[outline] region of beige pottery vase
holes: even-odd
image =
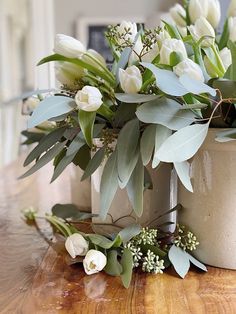
[[[179,182],[178,191],[178,201],[183,205],[183,210],[179,212],[179,221],[188,226],[196,235],[200,243],[195,255],[198,259],[207,264],[213,266],[231,269],[236,269],[236,145],[235,141],[220,143],[215,141],[216,133],[223,129],[210,129],[207,137],[203,145],[191,161],[190,173],[193,185],[194,193],[188,192]]]
[[[144,206],[143,215],[138,219],[132,211],[132,207],[129,201],[127,193],[125,189],[118,189],[110,208],[109,214],[104,222],[99,217],[92,220],[96,224],[108,224],[112,223],[111,215],[118,226],[124,227],[136,222],[144,226],[150,225],[151,226],[161,224],[166,221],[175,220],[175,215],[167,216],[157,220],[155,220],[158,216],[170,209],[170,194],[171,174],[172,168],[170,164],[161,164],[158,169],[153,169],[148,165],[148,170],[151,176],[153,185],[153,189],[144,191]],[[100,182],[105,162],[95,171],[91,178],[91,189],[92,211],[93,214],[99,214],[100,210]]]

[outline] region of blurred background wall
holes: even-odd
[[[144,23],[149,27],[156,26],[160,21],[161,15],[169,9],[176,1],[172,0],[85,0],[0,0],[0,167],[7,164],[17,158],[22,149],[20,144],[22,140],[20,136],[20,131],[26,127],[26,119],[21,116],[21,102],[17,100],[12,101],[10,100],[24,92],[38,88],[44,89],[50,88],[55,86],[54,71],[52,64],[43,66],[36,68],[36,63],[43,57],[52,53],[54,43],[54,34],[61,33],[77,37],[83,41],[88,40],[88,34],[85,34],[87,25],[93,24],[106,25],[113,22],[117,23],[121,20],[126,19]],[[221,0],[223,12],[225,12],[230,0]]]

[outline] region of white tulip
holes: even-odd
[[[79,109],[89,112],[93,112],[98,110],[102,104],[103,103],[102,99],[102,95],[98,88],[91,86],[84,86],[81,91],[80,89],[75,96],[75,101]]]
[[[150,50],[143,52],[145,53],[142,57],[142,61],[144,62],[148,62],[150,63],[157,57],[160,52],[159,47],[157,43],[155,43]]]
[[[208,12],[207,19],[214,28],[218,28],[217,27],[220,21],[221,15],[221,9],[219,0],[207,0],[208,2]]]
[[[117,30],[120,35],[124,35],[122,39],[120,39],[120,44],[124,43],[124,41],[129,40],[133,43],[138,32],[136,23],[128,22],[126,21],[122,21],[120,25],[117,28]]]
[[[190,0],[188,9],[189,11],[189,15],[192,23],[195,23],[197,19],[201,18],[199,17],[204,17],[206,18],[208,14],[208,4],[209,6],[208,0]]]
[[[124,70],[120,68],[119,71],[119,76],[120,84],[122,89],[125,93],[134,94],[139,92],[142,86],[142,76],[140,71],[139,68],[133,65],[134,66],[127,67],[126,70]]]
[[[67,62],[57,62],[55,65],[55,75],[57,80],[63,85],[64,85],[73,90],[78,88],[78,81],[84,74],[84,69],[74,64]]]
[[[84,271],[85,269],[86,274],[90,275],[99,272],[105,267],[107,263],[107,259],[105,255],[102,252],[92,249],[88,251],[83,261]]]
[[[99,67],[97,62],[95,61],[97,60],[101,65],[106,67],[106,62],[103,56],[96,51],[92,49],[89,49],[87,52],[87,54],[84,54],[82,58],[85,62],[96,67]],[[91,58],[89,57],[90,55],[91,57]],[[96,59],[96,60],[92,60],[95,59]]]
[[[202,41],[202,46],[208,47],[212,45],[214,43],[215,37],[215,32],[213,28],[209,22],[203,16],[196,21],[195,25],[191,25],[189,28],[191,34],[196,41],[199,41],[202,37],[206,36],[213,37],[211,38],[207,38]]]
[[[226,71],[228,68],[232,63],[232,57],[230,49],[229,49],[226,47],[222,49],[219,53],[220,57],[225,68]]]
[[[164,29],[160,31],[158,35],[157,33],[157,42],[160,49],[162,46],[162,42],[163,44],[164,40],[169,39],[171,39],[171,37],[168,32]]]
[[[74,258],[77,256],[85,256],[88,251],[88,243],[81,234],[77,233],[74,233],[66,239],[65,246],[66,249],[72,258]]]
[[[186,59],[182,61],[173,68],[175,74],[179,76],[185,75],[185,74],[189,76],[191,78],[199,81],[204,82],[204,78],[203,73],[200,66],[190,59]]]
[[[178,4],[176,4],[169,10],[172,19],[175,23],[178,26],[182,27],[186,26],[186,12],[182,5]]]
[[[186,59],[187,58],[187,54],[186,49],[182,40],[174,39],[167,39],[163,41],[162,46],[160,52],[160,63],[169,65],[170,63],[170,56],[172,52],[174,52],[179,53],[182,57],[182,59]]]
[[[177,28],[180,34],[183,38],[187,36],[187,27],[183,27],[177,26]]]
[[[231,2],[228,8],[228,16],[231,17],[235,17],[236,15],[236,0],[231,0]]]
[[[82,43],[74,38],[66,35],[61,34],[57,34],[55,38],[55,43],[54,52],[58,54],[62,55],[69,58],[77,58],[82,56],[86,51],[86,49]]]
[[[234,42],[236,42],[236,17],[229,17],[228,21],[229,33],[229,39]]]

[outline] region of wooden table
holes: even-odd
[[[102,273],[87,277],[79,265],[68,266],[65,261],[66,254],[57,254],[39,234],[35,228],[26,224],[22,219],[20,210],[25,207],[33,205],[39,208],[43,212],[48,211],[57,202],[70,202],[70,194],[69,185],[70,175],[69,170],[53,184],[49,186],[49,180],[52,170],[50,166],[43,169],[35,175],[22,181],[17,181],[16,177],[22,173],[22,158],[13,164],[0,171],[0,293],[0,313],[34,314],[75,313],[95,313],[110,314],[114,313],[131,314],[151,314],[190,313],[199,314],[203,313],[236,314],[236,272],[228,270],[219,269],[210,267],[207,274],[203,274],[193,269],[187,276],[185,280],[180,279],[171,269],[165,275],[148,275],[141,273],[136,273],[133,278],[131,286],[128,290],[123,288],[119,278],[110,277]],[[42,224],[43,232],[48,236],[51,232],[48,226]]]

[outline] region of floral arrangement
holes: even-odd
[[[169,21],[163,21],[158,28],[150,30],[131,22],[123,22],[119,25],[109,27],[105,35],[114,57],[113,64],[107,64],[102,56],[97,52],[86,48],[80,41],[65,35],[56,35],[54,54],[40,60],[39,65],[55,61],[56,78],[61,84],[60,88],[27,100],[25,105],[30,115],[28,122],[28,130],[22,133],[27,137],[26,144],[37,143],[26,159],[23,166],[33,165],[21,178],[30,175],[52,160],[54,165],[53,182],[71,162],[84,170],[82,180],[89,178],[105,160],[100,188],[101,198],[100,218],[105,219],[118,188],[126,188],[133,210],[139,218],[143,212],[143,195],[147,189],[152,189],[151,177],[148,173],[148,165],[157,170],[160,163],[172,163],[180,180],[189,191],[193,192],[189,171],[190,165],[188,160],[195,155],[203,143],[210,127],[231,128],[218,133],[216,140],[222,142],[235,139],[236,104],[236,0],[231,2],[222,34],[216,31],[221,16],[219,0],[188,0],[183,5],[177,4],[169,10]],[[88,274],[103,269],[112,275],[120,275],[125,286],[129,284],[133,267],[140,266],[147,272],[160,273],[171,263],[183,278],[191,262],[205,270],[204,266],[188,254],[188,250],[195,249],[197,242],[195,236],[179,227],[174,234],[164,234],[158,229],[141,229],[137,226],[130,226],[114,236],[105,237],[97,234],[83,234],[63,216],[56,214],[45,216],[66,238],[66,248],[72,257],[85,256],[83,263],[85,270]]]
[[[164,232],[159,228],[151,228],[147,227],[143,228],[136,224],[131,225],[123,229],[116,234],[105,236],[98,234],[81,232],[81,230],[75,225],[84,222],[89,216],[83,218],[77,208],[72,205],[63,205],[57,204],[52,209],[52,215],[46,214],[46,217],[40,217],[34,209],[30,208],[23,211],[24,215],[28,222],[34,222],[36,225],[39,218],[44,218],[58,231],[65,237],[65,248],[71,259],[67,260],[69,264],[82,263],[84,270],[87,275],[91,275],[103,271],[112,276],[120,276],[124,287],[128,288],[131,282],[133,270],[137,268],[141,268],[143,272],[155,274],[163,274],[163,271],[172,265],[180,276],[184,278],[190,267],[190,262],[203,271],[207,271],[206,267],[188,253],[195,250],[199,243],[193,233],[189,231],[183,226],[177,225],[176,229],[174,233]]]

